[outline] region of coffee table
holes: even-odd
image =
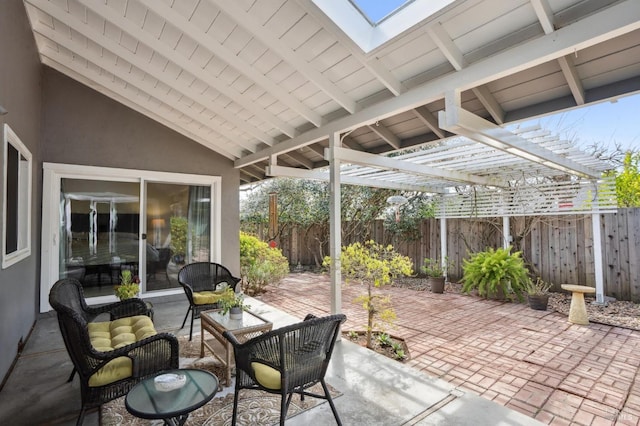
[[[177,426],[184,425],[190,413],[199,408],[211,400],[218,390],[218,378],[208,371],[195,369],[176,369],[156,374],[139,382],[130,390],[125,399],[126,409],[134,416],[145,419],[162,419],[165,425]],[[157,390],[154,382],[154,378],[162,374],[181,374],[186,376],[186,380],[183,386],[177,389],[166,391]]]
[[[232,361],[233,347],[223,335],[224,331],[232,331],[239,341],[244,342],[264,333],[272,329],[273,324],[260,316],[249,311],[243,312],[242,319],[236,320],[230,319],[229,314],[223,315],[219,309],[202,312],[200,316],[201,320],[201,357],[204,357],[206,347],[224,366],[226,371],[224,379],[224,385],[229,386],[231,382],[231,365]],[[222,346],[225,353],[223,357],[216,353],[212,345],[206,339],[205,332],[210,333]]]

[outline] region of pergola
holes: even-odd
[[[239,170],[242,184],[278,175],[330,180],[332,193],[331,254],[336,259],[340,249],[339,199],[341,183],[430,192],[442,197],[441,216],[588,213],[608,212],[615,207],[610,185],[600,177],[608,166],[576,150],[571,144],[534,129],[505,130],[506,125],[547,114],[640,93],[640,3],[636,0],[472,0],[441,1],[425,16],[428,2],[417,0],[369,30],[347,0],[226,1],[222,0],[25,0],[42,62],[231,159]],[[339,275],[334,277],[334,310],[339,308]],[[476,203],[465,202],[465,191],[474,191]],[[602,279],[600,274],[598,299],[602,300]],[[398,154],[414,147],[416,152]]]

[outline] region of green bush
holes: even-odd
[[[243,291],[249,295],[255,295],[263,292],[268,285],[277,285],[289,272],[289,266],[287,258],[283,256],[281,250],[276,248],[270,248],[268,244],[251,235],[241,232],[240,235],[240,260],[242,284]]]
[[[508,298],[515,296],[518,300],[523,301],[522,295],[529,280],[528,270],[525,265],[520,252],[511,253],[511,247],[495,249],[491,248],[485,251],[476,253],[468,260],[463,260],[463,291],[467,293],[477,289],[479,295],[483,297],[500,297],[501,293]]]

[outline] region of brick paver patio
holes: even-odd
[[[405,338],[410,354],[409,365],[546,423],[554,425],[636,425],[640,423],[640,384],[637,379],[640,367],[640,332],[622,328],[592,323],[587,326],[569,324],[565,315],[553,312],[534,311],[524,304],[501,302],[448,292],[440,294],[388,286],[382,291],[391,293],[397,320],[390,334]],[[330,278],[325,275],[304,273],[290,275],[276,288],[271,288],[258,299],[301,318],[308,313],[327,314],[330,310]],[[344,329],[364,329],[366,315],[360,304],[354,303],[355,297],[363,291],[357,284],[343,285],[342,308],[348,319]]]

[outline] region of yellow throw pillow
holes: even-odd
[[[281,389],[281,375],[279,371],[265,364],[257,362],[252,362],[251,367],[253,368],[256,380],[259,384],[265,388],[273,390],[277,390]]]

